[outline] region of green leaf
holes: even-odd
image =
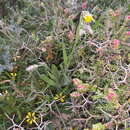
[[[56,80],[56,76],[53,74],[49,72],[48,73],[49,77],[53,80]]]
[[[130,130],[130,127],[126,128],[124,129],[126,130]]]
[[[51,72],[56,78],[60,78],[60,73],[55,65],[53,64],[51,67]]]
[[[130,11],[130,3],[128,6],[128,11]]]
[[[57,84],[47,76],[44,74],[42,74],[41,77],[43,80],[51,86],[55,86]]]
[[[17,114],[20,120],[22,119],[21,112],[18,110],[17,109]]]
[[[64,43],[62,43],[63,55],[64,63],[66,67],[68,63],[68,59],[65,47]]]

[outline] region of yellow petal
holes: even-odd
[[[64,102],[64,99],[60,99],[61,102]]]
[[[14,77],[18,76],[16,75],[18,74],[14,73]]]
[[[29,124],[32,125],[33,121],[31,120],[30,119]]]
[[[83,17],[85,22],[87,23],[91,23],[89,22],[94,21],[93,17],[90,15],[85,15],[87,16]]]
[[[13,73],[10,73],[11,76],[13,76]]]
[[[30,118],[29,115],[26,115],[26,118]]]
[[[33,111],[32,116],[35,116],[35,112],[34,113]]]
[[[30,122],[30,119],[25,120],[28,122]]]
[[[29,112],[27,113],[30,118],[31,116],[31,112]]]
[[[56,93],[56,97],[59,97],[58,93],[57,95]]]
[[[62,96],[62,98],[65,98],[65,96]]]
[[[11,73],[9,74],[13,77],[16,77],[17,74],[15,73]]]
[[[57,95],[53,98],[56,100],[60,97],[56,94]]]
[[[31,121],[35,122],[36,120],[36,118],[35,118]]]
[[[54,97],[55,100],[58,100],[58,97]]]

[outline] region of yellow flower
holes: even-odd
[[[92,16],[90,15],[86,15],[88,16],[83,17],[85,22],[88,23],[89,23],[94,20]]]
[[[28,122],[31,126],[32,124],[33,123],[36,121],[35,112],[28,112],[26,116],[26,117],[27,124]]]
[[[94,20],[91,14],[87,11],[83,11],[83,19],[86,23],[90,23],[90,22],[94,21]]]
[[[65,96],[62,95],[62,93],[58,94],[56,94],[55,98],[54,96],[54,100],[58,100],[63,103],[64,101]]]
[[[16,77],[18,75],[15,73],[11,73],[9,74],[13,77]]]

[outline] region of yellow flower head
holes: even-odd
[[[58,94],[56,94],[55,98],[54,96],[54,100],[58,100],[63,103],[64,101],[65,96],[62,95],[62,93]]]
[[[16,77],[18,75],[15,73],[11,73],[9,74],[13,77]]]
[[[94,20],[91,14],[87,11],[83,11],[82,13],[83,17],[83,19],[86,23],[90,23],[90,22],[94,21]]]
[[[35,112],[28,112],[26,116],[26,120],[28,124],[29,123],[31,126],[32,124],[32,123],[36,122]]]

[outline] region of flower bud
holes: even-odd
[[[130,15],[126,17],[129,19],[130,21]]]
[[[109,88],[108,91],[108,95],[106,97],[107,101],[111,102],[114,106],[114,108],[118,109],[120,106],[119,102],[118,101],[118,96],[117,95],[112,88]]]
[[[85,84],[81,84],[76,87],[76,88],[78,92],[86,92],[88,90],[88,86]]]
[[[129,36],[130,36],[130,31],[126,32],[126,35]]]
[[[113,42],[113,47],[114,49],[118,49],[119,45],[119,41],[120,42],[118,39],[114,39]]]
[[[108,12],[110,16],[114,16],[114,11],[111,9],[110,8]]]
[[[83,83],[82,82],[80,79],[76,78],[75,78],[73,79],[72,80],[73,84],[76,86]]]
[[[80,97],[81,94],[79,92],[75,91],[71,93],[70,96],[74,98],[76,98]]]
[[[111,101],[115,95],[113,94],[115,93],[109,93],[106,98],[107,98],[107,100]]]
[[[121,9],[120,8],[116,10],[115,11],[111,9],[108,11],[109,15],[113,17],[116,17],[120,15],[121,13]]]
[[[82,5],[82,9],[86,9],[87,5],[86,2],[83,2]]]
[[[71,31],[70,30],[67,34],[67,37],[70,42],[72,42],[74,39],[74,33]]]
[[[130,19],[130,15],[125,17],[125,22],[128,22]]]
[[[121,8],[120,8],[116,10],[115,9],[114,16],[117,17],[115,16],[120,16],[121,12]]]
[[[65,9],[64,10],[64,14],[68,15],[69,13],[69,9],[67,8]]]
[[[107,100],[110,101],[115,97],[117,97],[117,95],[116,94],[112,88],[109,88],[108,91],[108,95],[106,97]]]

